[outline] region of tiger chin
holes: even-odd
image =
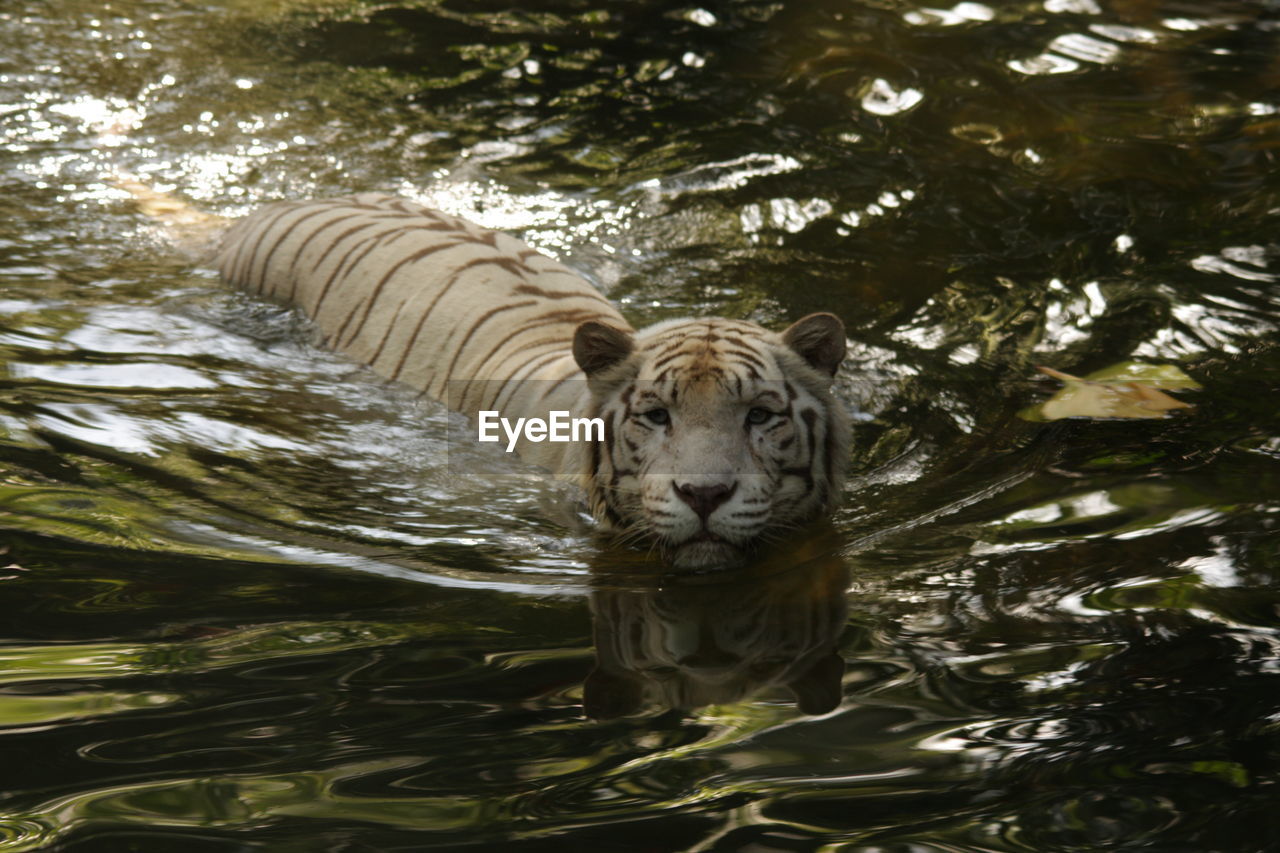
[[[675,569],[711,569],[741,564],[761,545],[832,509],[843,487],[850,426],[844,409],[831,393],[831,384],[847,348],[843,323],[832,314],[820,313],[807,316],[777,334],[752,323],[721,318],[672,320],[633,333],[598,322],[583,323],[574,334],[573,355],[587,379],[592,411],[604,420],[605,440],[592,447],[586,459],[585,487],[591,512],[622,538],[649,539]]]
[[[848,419],[829,391],[846,347],[843,323],[831,313],[811,314],[778,334],[752,323],[721,318],[670,320],[635,332],[614,305],[580,275],[514,237],[405,199],[366,192],[342,198],[277,202],[234,222],[222,236],[212,261],[228,283],[301,310],[313,321],[326,343],[391,380],[416,388],[475,419],[494,410],[513,417],[540,418],[565,410],[603,420],[604,440],[558,444],[523,441],[514,448],[527,460],[579,481],[594,516],[623,541],[654,544],[675,568],[688,569],[730,565],[746,559],[758,546],[831,509],[841,492],[849,434]]]

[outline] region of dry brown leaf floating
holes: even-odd
[[[1168,365],[1150,365],[1138,362],[1124,362],[1090,374],[1082,378],[1040,365],[1037,370],[1064,383],[1064,387],[1043,403],[1023,411],[1020,415],[1028,420],[1049,421],[1072,417],[1101,418],[1163,418],[1169,411],[1194,407],[1169,395],[1162,389],[1175,390],[1198,389],[1199,385],[1176,366]]]

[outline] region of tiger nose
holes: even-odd
[[[729,499],[736,490],[737,482],[730,485],[720,483],[705,485],[687,483],[681,484],[673,482],[673,488],[679,498],[693,509],[698,516],[705,522],[711,513]]]

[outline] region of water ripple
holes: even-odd
[[[889,2],[543,3],[515,8],[460,3],[92,4],[15,0],[0,13],[0,176],[7,204],[0,234],[0,585],[7,599],[0,706],[6,756],[0,848],[387,849],[484,847],[700,849],[1250,849],[1274,822],[1277,627],[1274,494],[1280,493],[1276,314],[1274,10],[1259,4]],[[519,234],[596,281],[636,324],[715,312],[779,327],[813,310],[838,313],[852,338],[838,386],[852,404],[856,474],[830,527],[795,539],[776,559],[794,570],[795,546],[848,560],[847,576],[771,600],[794,636],[762,629],[760,602],[707,578],[679,585],[580,530],[572,502],[508,461],[452,445],[449,416],[320,349],[289,313],[222,290],[104,179],[121,168],[229,217],[269,200],[383,189]],[[1082,373],[1133,359],[1180,366],[1204,385],[1184,416],[1146,423],[1023,423],[1015,412],[1047,394],[1034,364]],[[610,654],[670,686],[684,650],[712,642],[738,658],[718,687],[602,721],[584,715],[593,663]],[[801,713],[771,652],[823,640],[831,655],[820,713]]]

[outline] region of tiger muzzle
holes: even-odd
[[[737,482],[730,484],[719,483],[707,484],[678,483],[673,481],[672,486],[677,496],[697,514],[701,521],[705,524],[712,512],[729,500],[737,490]]]

